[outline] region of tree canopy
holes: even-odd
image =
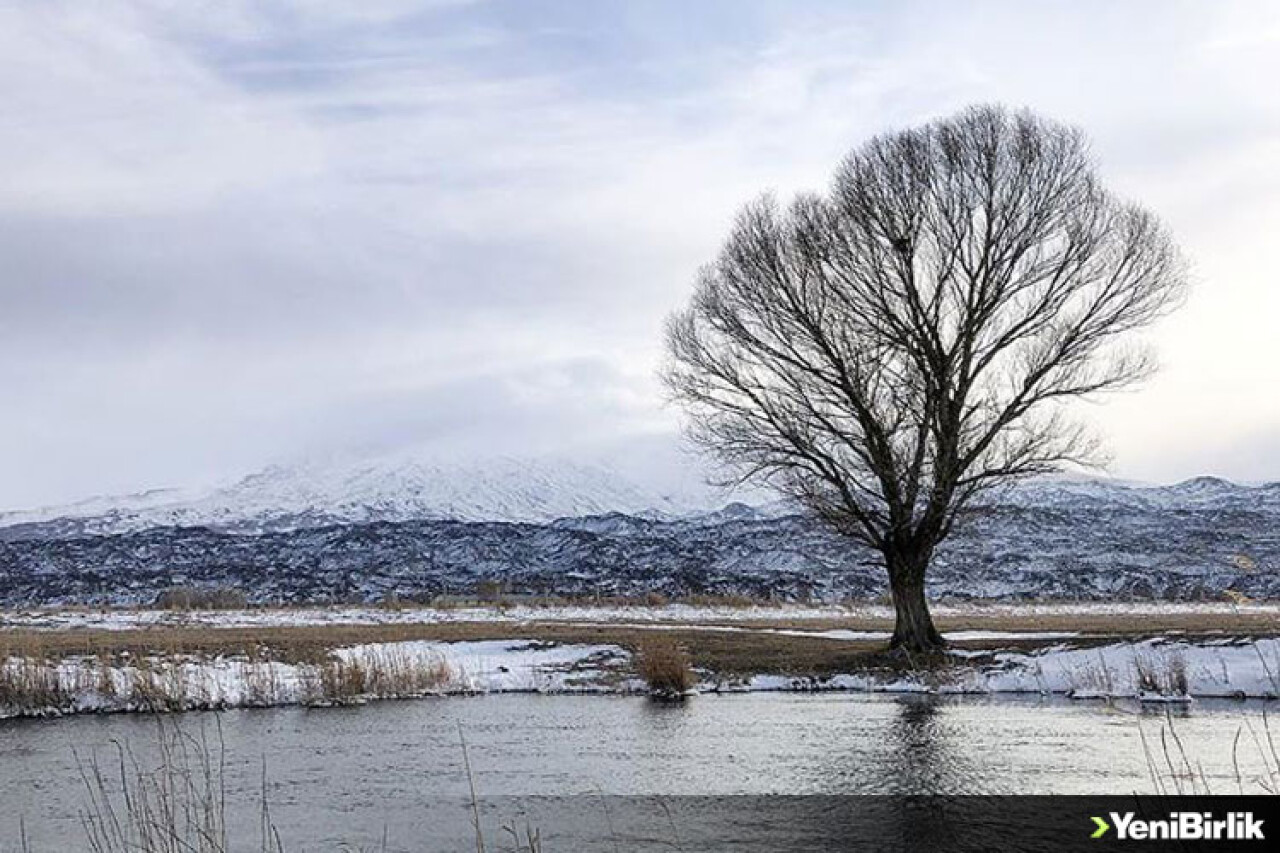
[[[786,206],[767,195],[743,208],[717,258],[699,273],[690,305],[669,318],[666,384],[687,410],[691,436],[724,464],[731,479],[763,481],[790,495],[840,531],[885,553],[893,576],[895,558],[923,564],[975,495],[997,483],[1054,470],[1067,463],[1099,463],[1099,444],[1063,405],[1072,399],[1126,387],[1153,370],[1151,355],[1130,336],[1177,305],[1185,282],[1184,264],[1168,231],[1153,213],[1104,189],[1083,132],[1029,112],[981,105],[918,128],[877,136],[847,155],[826,194],[802,194]]]

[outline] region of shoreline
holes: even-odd
[[[499,693],[645,695],[635,651],[656,638],[686,651],[698,693],[839,692],[950,695],[1041,695],[1086,700],[1186,703],[1200,699],[1273,700],[1280,696],[1280,637],[1267,633],[1231,631],[1231,626],[1201,624],[1199,631],[1154,632],[1127,620],[1128,632],[963,629],[949,632],[952,646],[945,655],[924,662],[886,656],[883,635],[849,629],[824,629],[823,619],[812,619],[803,629],[775,614],[771,619],[724,625],[637,620],[627,623],[508,620],[367,625],[300,625],[253,628],[187,624],[124,629],[0,629],[0,719],[81,713],[168,712],[287,706],[328,707],[387,700]]]

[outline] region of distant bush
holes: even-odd
[[[684,696],[696,686],[697,681],[686,650],[670,637],[658,635],[644,639],[638,648],[638,672],[646,682],[652,695],[659,698],[674,698]]]
[[[1223,599],[1237,606],[1245,605],[1251,603],[1251,599],[1243,593],[1234,589],[1226,589],[1222,591]]]
[[[737,593],[711,594],[704,593],[696,593],[680,597],[680,602],[691,606],[706,607],[748,608],[760,605],[764,600]]]
[[[397,592],[391,591],[382,596],[382,598],[377,601],[376,605],[381,609],[392,611],[401,611],[407,607],[412,606],[413,602],[400,596]]]
[[[230,587],[208,587],[174,586],[159,593],[153,603],[156,608],[171,610],[224,610],[245,608],[248,604],[247,595],[241,590]]]

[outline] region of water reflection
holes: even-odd
[[[910,696],[897,699],[898,714],[886,732],[886,744],[891,754],[892,777],[896,793],[952,790],[962,761],[948,740],[949,734],[942,711],[936,698],[923,696]]]

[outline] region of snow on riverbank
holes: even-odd
[[[515,692],[635,692],[644,686],[631,672],[629,652],[619,646],[544,643],[522,639],[466,642],[409,641],[338,648],[322,663],[302,663],[224,658],[153,657],[109,663],[95,658],[75,658],[50,663],[12,656],[0,663],[0,717],[124,711],[166,711],[287,705],[317,706],[462,693]],[[1228,639],[1198,643],[1162,638],[1081,648],[1059,643],[1033,651],[953,650],[950,665],[915,671],[872,671],[821,678],[774,675],[722,679],[703,673],[702,692],[829,690],[955,694],[1035,693],[1084,699],[1127,698],[1149,701],[1188,701],[1194,698],[1280,698],[1280,639]]]
[[[321,706],[447,694],[501,692],[595,692],[611,688],[617,670],[629,662],[629,654],[615,645],[559,645],[520,640],[449,643],[407,642],[362,645],[335,650],[329,659],[318,664],[224,658],[152,657],[109,663],[93,658],[73,658],[51,663],[12,656],[0,663],[0,718],[125,711],[172,711],[293,705]]]
[[[339,625],[430,624],[465,622],[517,623],[535,621],[582,623],[654,623],[705,624],[745,623],[787,620],[795,621],[892,619],[892,607],[868,603],[843,605],[700,606],[680,604],[660,606],[524,605],[479,607],[386,609],[370,606],[334,607],[256,608],[242,610],[186,611],[136,609],[70,609],[0,610],[0,627],[48,630],[124,630],[165,626],[272,627]],[[1252,603],[1139,601],[1135,602],[1029,603],[970,603],[934,605],[936,617],[979,617],[1033,619],[1045,616],[1127,616],[1195,614],[1209,616],[1274,615],[1280,623],[1280,602]]]
[[[1274,638],[1253,640],[1225,640],[1200,643],[1158,639],[1085,649],[1054,648],[1035,654],[997,653],[995,666],[981,673],[976,685],[989,692],[1027,691],[1065,693],[1076,698],[1131,697],[1280,697],[1280,640]]]
[[[1032,652],[955,650],[951,654],[957,663],[954,667],[889,676],[874,673],[839,675],[824,680],[760,674],[743,682],[705,685],[709,689],[764,691],[779,690],[836,690],[954,694],[1030,693],[1084,699],[1132,698],[1147,701],[1185,701],[1196,698],[1280,698],[1280,639],[1238,639],[1193,643],[1158,638],[1139,642],[1080,648],[1060,644]]]

